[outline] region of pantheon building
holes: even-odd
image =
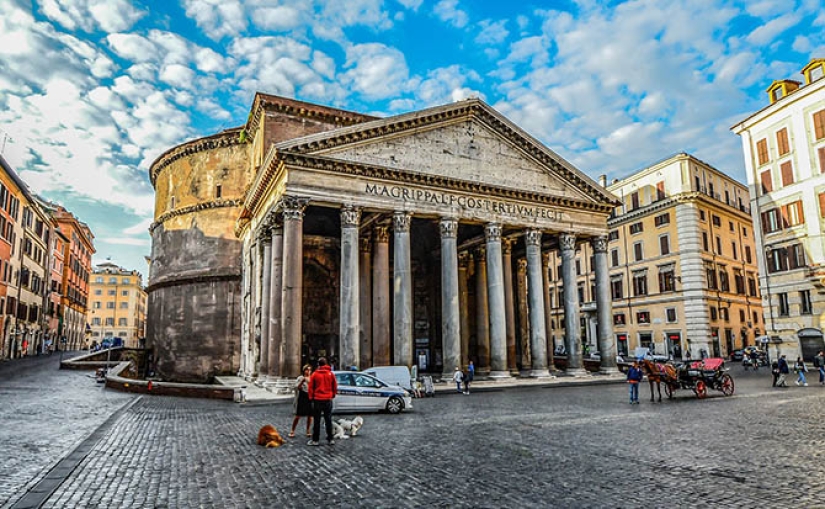
[[[494,378],[549,375],[554,360],[548,340],[548,253],[560,253],[564,286],[564,323],[568,374],[583,374],[582,317],[576,289],[575,253],[584,242],[593,246],[596,281],[596,311],[601,367],[606,373],[616,369],[606,245],[608,218],[618,202],[613,195],[481,100],[472,99],[386,118],[380,118],[258,93],[245,126],[181,144],[161,155],[149,168],[156,200],[149,288],[147,344],[154,350],[156,374],[167,380],[207,382],[217,375],[235,374],[260,380],[298,376],[302,365],[325,355],[341,368],[392,365],[419,366],[420,371],[450,375],[455,367],[474,361],[477,374]]]

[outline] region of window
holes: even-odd
[[[755,277],[749,275],[748,280],[748,295],[752,297],[756,297],[757,295],[756,285],[756,281]]]
[[[648,291],[647,286],[647,275],[645,271],[640,271],[633,274],[633,284],[634,296],[642,296],[647,295]]]
[[[677,320],[676,308],[666,308],[666,322],[669,323],[675,323]]]
[[[739,319],[740,323],[744,323],[746,319],[745,316],[745,312],[743,309],[739,309]]]
[[[581,275],[581,261],[578,259],[575,260],[576,275]]]
[[[790,152],[787,128],[783,128],[776,133],[777,145],[778,152],[780,156],[786,155]]]
[[[667,268],[661,268],[659,274],[659,293],[671,292],[675,291],[675,279],[674,270],[671,266]]]
[[[128,325],[128,319],[126,318],[119,318],[118,321],[118,326],[119,326],[123,327]]]
[[[753,324],[755,325],[759,323],[759,315],[755,310],[753,313]]]
[[[722,241],[720,236],[716,236],[715,238],[716,244],[716,254],[722,255],[723,254],[722,245]]]
[[[713,226],[717,227],[721,227],[721,220],[720,216],[716,215],[713,215],[712,218],[712,222]]]
[[[815,139],[818,140],[825,138],[825,109],[817,112],[813,114],[814,131]]]
[[[112,317],[107,317],[105,320],[105,325],[108,326],[113,326],[114,324],[114,318]]]
[[[729,308],[720,306],[719,309],[719,317],[726,322],[730,322],[729,312]]]
[[[630,225],[630,233],[633,234],[637,234],[642,232],[643,230],[643,224],[642,222],[638,222]]]
[[[736,294],[745,295],[745,280],[743,275],[739,272],[735,272],[734,277]]]
[[[743,237],[747,237],[748,235],[748,231],[747,227],[742,227],[742,233]]]
[[[611,267],[615,267],[619,266],[620,263],[619,258],[619,250],[617,249],[612,249],[611,252]]]
[[[716,321],[718,318],[718,311],[716,307],[712,305],[709,309],[710,313],[710,317],[711,321]]]
[[[727,270],[723,268],[719,268],[719,289],[724,292],[728,292],[730,290],[729,281],[729,276]]]
[[[643,246],[642,242],[636,242],[638,243],[634,243],[634,259],[635,261],[639,261],[643,260],[644,256],[643,251]]]
[[[777,247],[775,248],[769,248],[766,252],[766,261],[768,272],[771,273],[780,272],[788,270],[788,261],[787,248],[783,247]]]
[[[800,303],[800,314],[812,314],[812,304],[810,290],[799,291]]]
[[[219,184],[217,184],[215,190],[215,197],[219,199],[222,197],[222,186]]]
[[[128,309],[128,302],[120,302],[119,305],[120,309]]]
[[[111,296],[115,296],[116,294],[116,290],[112,289],[109,289],[107,292],[108,295]]]
[[[634,210],[640,207],[639,193],[638,191],[634,191],[631,195],[631,209],[629,210]]]
[[[121,296],[127,296],[129,295],[129,291],[127,290],[122,290],[121,292]]]
[[[762,227],[764,233],[772,233],[781,230],[781,225],[779,209],[774,208],[774,209],[767,210],[761,213],[761,217]]]
[[[117,278],[115,277],[110,277],[109,280],[109,284],[117,284]]]
[[[619,236],[619,234],[618,230],[611,230],[608,237],[609,241],[613,241],[618,240]]]
[[[619,278],[612,280],[611,285],[611,294],[613,300],[619,300],[623,299],[623,287],[622,280]]]
[[[750,246],[745,246],[745,258],[747,263],[752,263],[752,255],[751,251]]]
[[[584,289],[584,285],[580,283],[577,286],[578,301],[581,305],[585,300]]]
[[[665,213],[654,217],[654,223],[657,227],[669,224],[670,220],[669,213]]]
[[[789,306],[788,297],[787,293],[778,293],[777,295],[779,303],[779,315],[784,317],[785,316],[789,316]]]
[[[649,324],[650,322],[650,313],[647,311],[639,311],[641,312],[637,312],[637,323],[642,324]]]
[[[704,210],[701,210],[699,211],[700,215],[700,219],[701,221],[705,221],[706,219],[706,215]]]
[[[102,295],[102,290],[100,289],[95,289],[94,291],[94,295]]]
[[[115,303],[113,302],[107,302],[106,304],[106,308],[109,309],[115,309]]]
[[[734,260],[738,260],[738,254],[737,245],[736,241],[731,241],[732,252],[732,256]]]
[[[618,313],[614,314],[613,321],[614,321],[614,325],[625,325],[626,323],[625,313]]]
[[[760,173],[761,185],[762,194],[766,194],[773,191],[772,186],[772,180],[771,171],[772,170],[768,169]]]
[[[703,250],[705,251],[709,251],[709,245],[708,236],[707,232],[703,231],[702,234],[702,238]]]
[[[788,186],[794,183],[794,178],[793,169],[791,161],[786,161],[780,165],[780,170],[782,182],[782,186]]]
[[[101,302],[97,301],[93,302],[93,308],[96,309],[100,309],[101,307]]]
[[[660,251],[660,255],[667,255],[670,253],[669,236],[667,235],[663,235],[659,237]]]
[[[122,284],[126,285],[130,284],[130,278],[122,278]]]
[[[99,326],[101,322],[101,319],[98,317],[96,317],[92,319],[92,325]]]
[[[790,246],[788,246],[788,267],[790,270],[807,267],[805,253],[803,247],[801,243],[797,243]]]
[[[818,159],[819,163],[820,173],[825,173],[825,147],[819,147],[817,150]]]
[[[717,290],[717,285],[716,272],[711,265],[706,266],[706,271],[708,288],[712,290]]]
[[[804,214],[801,199],[783,206],[782,207],[782,211],[783,227],[793,227],[804,223]]]
[[[658,182],[656,187],[657,193],[657,201],[665,199],[665,189],[664,185],[665,185],[664,181],[659,181],[661,182]]]

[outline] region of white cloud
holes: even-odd
[[[458,0],[440,0],[433,9],[434,14],[441,20],[451,24],[457,28],[462,28],[468,24],[468,16],[466,12],[458,8]]]
[[[195,73],[188,67],[178,64],[171,64],[162,69],[159,76],[160,80],[174,87],[181,88],[190,88],[194,86],[194,79]]]
[[[98,28],[105,32],[117,32],[129,29],[146,14],[138,10],[127,0],[43,0],[41,8],[44,15],[72,31],[79,29],[87,32],[91,32]]]
[[[481,30],[475,39],[475,43],[483,45],[494,45],[499,44],[505,41],[509,34],[509,32],[506,28],[507,20],[500,20],[496,21],[488,20],[484,20],[479,23]]]
[[[302,13],[297,7],[281,5],[273,7],[262,7],[254,10],[251,19],[255,25],[265,30],[282,31],[290,30],[298,27],[302,20]]]
[[[158,55],[158,48],[153,42],[146,38],[136,34],[120,33],[109,34],[106,39],[110,47],[116,54],[122,58],[136,63],[151,62],[156,60]]]
[[[423,0],[396,0],[407,9],[416,10],[420,7],[423,2]]]
[[[147,234],[146,238],[118,237],[101,237],[96,239],[97,242],[116,245],[138,246],[145,247],[150,245],[150,240]]]
[[[793,13],[784,15],[774,19],[763,25],[755,29],[746,39],[749,43],[756,45],[763,45],[772,42],[778,35],[799,23],[800,19],[799,15]]]
[[[184,0],[184,5],[187,16],[194,19],[197,25],[204,30],[207,36],[215,40],[219,40],[227,36],[235,37],[247,30],[247,18],[243,7],[238,0]]]
[[[378,43],[355,45],[347,49],[347,58],[345,66],[348,70],[340,76],[342,83],[369,99],[380,99],[387,98],[407,89],[407,81],[409,73],[404,54],[398,50]]]

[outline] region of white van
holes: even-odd
[[[389,385],[395,385],[403,388],[412,391],[410,369],[406,366],[378,366],[361,371],[375,377]]]

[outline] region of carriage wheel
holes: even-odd
[[[666,383],[665,386],[665,393],[670,400],[673,396],[674,387],[669,383]]]
[[[734,382],[732,378],[729,374],[725,374],[721,377],[720,384],[720,390],[725,396],[729,396],[733,395],[735,388]]]
[[[696,394],[699,399],[704,399],[707,395],[708,389],[707,391],[707,386],[705,382],[700,380],[696,382],[695,390]]]

